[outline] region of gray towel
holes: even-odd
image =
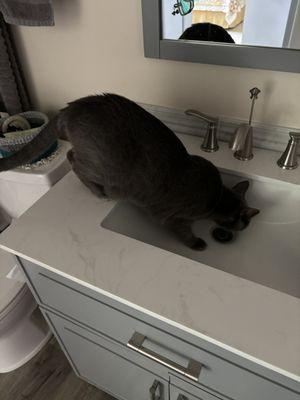
[[[54,20],[52,4],[52,0],[0,0],[0,10],[3,14],[4,18],[7,23],[16,25],[39,26],[50,26],[54,25]]]
[[[31,107],[24,81],[22,77],[22,72],[15,53],[10,30],[9,31],[8,26],[4,21],[2,14],[0,12],[0,99],[2,104],[1,111],[5,110],[10,114],[15,114],[24,111],[29,110]]]

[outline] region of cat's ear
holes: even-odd
[[[250,185],[249,181],[243,181],[235,185],[232,189],[234,192],[244,197]]]
[[[255,215],[259,214],[260,210],[259,209],[247,207],[244,211],[244,215],[246,215],[246,216],[249,220],[255,216]]]

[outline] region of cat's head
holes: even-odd
[[[216,209],[213,216],[214,221],[219,225],[223,227],[228,229],[237,231],[245,229],[249,224],[252,218],[259,213],[258,209],[249,207],[245,199],[245,195],[249,187],[249,181],[242,181],[236,185],[231,189],[223,187],[223,194],[221,200]]]

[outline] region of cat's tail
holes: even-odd
[[[0,172],[9,170],[17,167],[24,164],[31,162],[48,149],[55,141],[58,137],[60,133],[60,129],[58,121],[59,115],[49,122],[35,138],[27,144],[20,150],[14,154],[8,157],[0,158]]]

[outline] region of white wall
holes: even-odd
[[[245,44],[265,46],[276,47],[282,47],[288,18],[291,4],[291,0],[247,0],[246,7],[243,31],[243,36],[242,43]]]
[[[266,123],[286,125],[300,129],[300,75],[296,74],[196,64],[144,58],[143,51],[141,9],[141,0],[120,1],[110,2],[109,10],[104,10],[103,2],[98,0],[54,0],[56,27],[15,27],[14,31],[28,82],[36,106],[47,112],[56,110],[62,107],[69,101],[88,94],[106,91],[122,94],[136,101],[179,108],[198,108],[204,112],[243,118],[247,118],[249,111],[248,89],[257,85],[263,92],[256,106],[255,119]]]

